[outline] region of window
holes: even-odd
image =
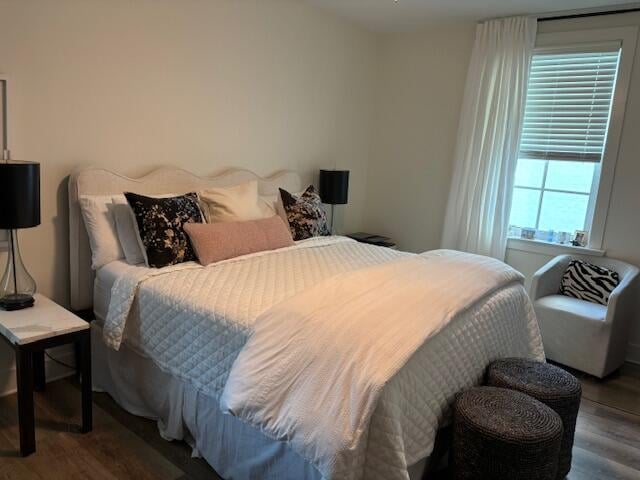
[[[621,42],[586,47],[538,50],[532,58],[519,156],[516,170],[510,221],[510,235],[567,244],[574,232],[591,230],[613,104],[621,52]]]
[[[510,236],[529,238],[531,233],[536,239],[562,243],[566,236],[563,232],[572,234],[577,230],[586,230],[589,248],[599,250],[602,246],[620,140],[638,33],[638,27],[613,28],[538,34],[532,66],[535,62],[536,75],[531,74],[527,95],[521,148],[516,173],[511,221]],[[514,247],[536,251],[544,246],[510,242]]]

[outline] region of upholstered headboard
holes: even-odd
[[[263,178],[250,171],[235,169],[226,171],[211,177],[201,177],[179,168],[162,167],[140,178],[130,178],[102,168],[85,168],[75,171],[69,179],[70,280],[71,307],[75,310],[83,310],[91,308],[93,304],[93,293],[94,273],[91,268],[91,253],[87,234],[80,210],[78,200],[81,195],[115,195],[127,191],[150,195],[154,194],[173,193],[180,194],[209,187],[233,185],[251,180],[258,180],[261,195],[277,195],[279,187],[295,192],[301,191],[302,185],[301,178],[297,173],[290,171],[281,171],[267,178]]]

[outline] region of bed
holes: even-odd
[[[294,172],[282,172],[266,179],[244,170],[233,170],[211,178],[199,177],[180,169],[163,168],[139,179],[130,179],[104,169],[85,169],[75,172],[69,180],[71,297],[74,310],[93,309],[96,320],[93,324],[94,388],[108,392],[126,411],[157,420],[162,437],[189,441],[196,455],[202,455],[224,479],[285,478],[305,479],[342,478],[393,479],[420,478],[432,452],[438,430],[448,423],[450,405],[456,393],[480,382],[486,365],[493,359],[511,356],[544,358],[535,316],[521,282],[513,281],[483,296],[420,346],[384,386],[367,425],[366,437],[361,441],[354,468],[331,475],[291,439],[276,438],[265,429],[232,415],[221,406],[233,367],[254,332],[254,323],[264,312],[325,282],[365,269],[414,260],[416,255],[359,243],[343,237],[324,237],[298,242],[293,247],[246,256],[203,267],[193,262],[161,269],[127,265],[124,261],[111,262],[95,272],[91,271],[90,249],[78,205],[79,195],[106,195],[132,191],[144,194],[182,193],[210,186],[226,186],[257,178],[262,195],[274,195],[280,187],[296,192],[302,188],[302,179]]]

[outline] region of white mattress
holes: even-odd
[[[124,260],[116,260],[105,265],[97,270],[94,282],[94,299],[93,308],[97,319],[101,324],[107,316],[108,308],[111,298],[111,290],[116,280],[124,274],[130,269],[130,265]]]
[[[114,285],[109,315],[105,324],[105,339],[110,345],[118,346],[123,329],[126,343],[151,358],[160,368],[185,381],[217,402],[234,360],[251,333],[252,323],[258,315],[273,305],[337,273],[377,264],[408,254],[337,238],[319,239],[275,252],[245,257],[207,267],[185,266],[160,272],[138,267],[109,265],[100,275],[102,287],[119,275]],[[516,285],[496,292],[463,315],[425,344],[386,387],[371,421],[364,478],[408,479],[407,467],[430,454],[436,432],[446,419],[448,408],[456,393],[479,382],[486,366],[492,359],[510,356],[544,358],[536,321],[530,303],[522,286]],[[253,471],[238,478],[262,478]]]

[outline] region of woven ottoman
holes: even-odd
[[[491,387],[476,387],[459,394],[454,406],[453,441],[451,454],[452,478],[456,480],[555,480],[562,435],[562,422],[559,416],[551,409],[528,395],[513,390]]]
[[[493,362],[488,368],[486,376],[487,385],[517,390],[535,398],[551,408],[562,417],[564,431],[558,465],[557,479],[564,479],[571,469],[572,453],[576,423],[581,397],[581,384],[574,376],[562,369],[546,363],[520,358],[508,358]]]

